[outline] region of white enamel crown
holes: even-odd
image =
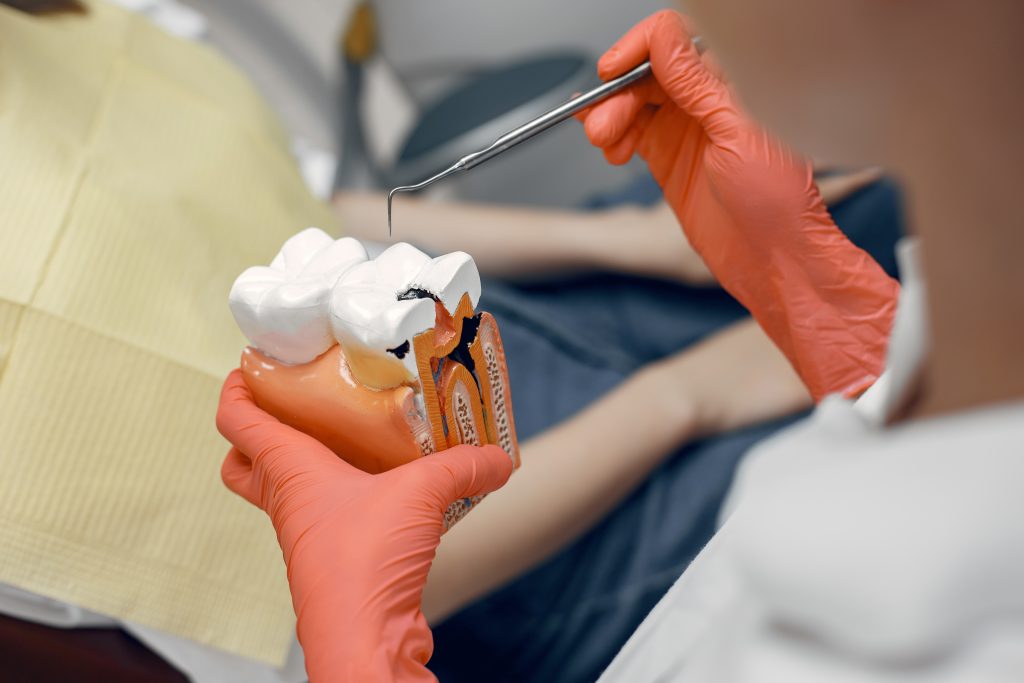
[[[308,228],[289,239],[268,267],[250,267],[237,278],[229,296],[229,306],[239,326],[252,345],[264,353],[288,364],[299,364],[311,361],[338,342],[349,356],[371,357],[396,372],[400,364],[405,372],[389,373],[394,377],[416,378],[416,364],[411,342],[414,336],[435,326],[435,300],[453,314],[463,295],[468,294],[474,307],[478,304],[481,288],[479,273],[470,255],[458,251],[434,259],[405,242],[394,245],[372,260],[362,245],[352,237],[334,240],[318,228]]]

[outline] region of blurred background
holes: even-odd
[[[132,322],[114,330],[133,343],[151,333],[197,372],[197,397],[162,412],[192,419],[183,429],[205,438],[182,445],[180,434],[160,434],[206,469],[188,481],[179,465],[118,478],[127,463],[168,462],[143,429],[111,429],[95,442],[117,456],[95,477],[110,489],[100,503],[72,501],[55,519],[118,519],[152,546],[106,537],[92,577],[136,568],[113,554],[111,545],[129,559],[155,554],[184,575],[182,590],[225,578],[189,553],[204,544],[230,569],[245,568],[244,579],[213,588],[242,601],[256,573],[284,594],[278,552],[265,518],[228,495],[215,474],[224,448],[211,419],[219,380],[236,361],[242,341],[226,308],[229,283],[244,267],[267,260],[284,238],[311,223],[364,239],[386,240],[384,190],[420,180],[596,83],[596,59],[632,25],[671,2],[656,0],[522,0],[502,3],[467,0],[109,0],[175,38],[159,45],[130,45],[112,59],[139,59],[175,97],[127,110],[141,130],[108,136],[110,168],[118,172],[85,243],[104,243],[115,216],[128,227],[110,243],[128,260],[141,253],[168,271],[149,274],[173,304],[153,320],[132,312],[134,284],[110,278],[100,312],[122,311]],[[719,288],[685,241],[641,161],[611,167],[572,122],[475,170],[430,187],[422,202],[403,197],[395,236],[434,252],[469,250],[485,278],[481,309],[496,314],[506,343],[520,442],[564,424],[652,364],[675,359],[681,386],[710,374],[709,395],[724,394],[734,421],[667,439],[638,486],[606,517],[533,568],[436,626],[434,668],[442,680],[593,680],[711,534],[735,465],[752,445],[794,420],[810,403],[802,387],[782,378],[765,393],[744,383],[761,369],[759,352],[715,336],[733,326],[753,326],[744,310]],[[165,628],[149,628],[114,609],[86,610],[75,597],[81,573],[56,551],[30,570],[62,591],[21,590],[29,581],[0,576],[0,657],[26,680],[167,681],[293,683],[304,679],[301,654],[293,641],[285,661],[246,641],[227,648],[205,612],[246,622],[222,603],[195,616],[169,600],[151,612]],[[824,168],[818,182],[840,228],[895,275],[893,245],[902,231],[898,192],[875,171],[850,175]],[[24,46],[60,43],[46,69],[92,86],[82,44],[64,40],[69,25],[0,15],[25,30]],[[173,528],[182,498],[203,512],[211,499],[245,523],[209,530],[171,541],[150,533],[147,518]],[[261,126],[262,106],[214,61],[199,62],[211,73],[187,73],[181,38],[196,56],[210,48],[241,69],[283,124],[285,144],[302,172],[300,181],[287,154],[278,154],[277,126]],[[36,210],[63,197],[56,190],[25,201],[33,230],[12,229],[35,254],[58,248],[41,227]],[[147,576],[120,586],[108,604],[143,605],[166,586]],[[209,126],[191,138],[161,108],[164,102],[200,110]],[[117,271],[88,267],[80,273],[41,267],[39,276],[62,280],[70,291],[86,291],[79,281]],[[22,453],[0,453],[27,469],[49,445],[31,442]],[[102,31],[124,18],[101,10],[108,0],[85,2]],[[209,344],[166,343],[165,326]],[[65,103],[39,84],[39,103],[59,112]],[[154,237],[180,234],[192,242],[174,252]],[[23,159],[12,154],[0,171],[21,180]],[[0,141],[29,138],[0,118]],[[76,444],[83,420],[71,419],[59,431]],[[48,395],[40,398],[36,419],[52,418]],[[41,159],[48,148],[31,137],[24,147]],[[274,627],[290,636],[290,604]],[[75,2],[3,2],[45,9]],[[122,417],[88,398],[115,427]],[[0,370],[10,349],[0,324]],[[0,39],[0,88],[4,87],[5,45]],[[116,390],[136,386],[129,367]],[[254,569],[255,547],[273,558]],[[10,367],[34,361],[29,348]],[[224,632],[243,632],[246,624],[230,623]],[[42,483],[73,475],[40,474]],[[88,140],[82,158],[97,159]],[[61,137],[46,129],[38,140]]]
[[[349,188],[386,188],[420,179],[485,144],[512,127],[564,101],[568,94],[594,86],[596,58],[630,25],[668,4],[658,0],[630,2],[571,0],[552,6],[539,0],[511,3],[477,3],[446,0],[413,3],[383,0],[375,2],[298,0],[294,2],[198,0],[189,4],[206,19],[202,37],[219,47],[249,74],[295,138],[318,188],[324,188],[328,158],[341,161],[337,186]],[[526,145],[474,173],[459,177],[432,190],[447,197],[467,200],[575,208],[595,195],[629,185],[640,172],[638,166],[610,167],[587,141],[578,127],[563,126],[547,134],[543,145]]]

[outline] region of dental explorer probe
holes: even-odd
[[[581,111],[620,91],[651,73],[650,62],[645,62],[625,74],[602,84],[597,87],[518,127],[500,137],[485,149],[465,155],[448,168],[417,184],[396,187],[389,192],[387,202],[389,237],[392,231],[392,201],[395,193],[416,191],[457,172],[471,169],[484,162],[572,117]]]

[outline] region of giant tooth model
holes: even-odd
[[[229,296],[230,309],[250,344],[242,353],[241,371],[259,406],[283,422],[318,439],[342,458],[363,470],[375,474],[457,444],[498,444],[519,465],[519,458],[504,351],[496,322],[490,314],[476,312],[481,290],[479,273],[470,255],[458,252],[432,258],[409,244],[397,243],[372,260],[357,239],[334,239],[317,228],[308,228],[288,240],[268,267],[251,267],[238,277]],[[453,524],[478,501],[466,498],[449,509],[445,524]]]

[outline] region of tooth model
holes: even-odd
[[[237,278],[229,297],[230,310],[251,345],[242,352],[241,369],[258,405],[283,422],[318,439],[347,461],[365,471],[375,474],[456,444],[498,444],[519,465],[519,459],[504,352],[494,317],[475,311],[481,291],[479,274],[471,257],[459,251],[433,259],[409,244],[398,243],[371,260],[357,239],[334,240],[318,228],[309,228],[288,239],[269,267],[250,267]],[[449,508],[445,525],[454,524],[477,500],[467,499]]]

